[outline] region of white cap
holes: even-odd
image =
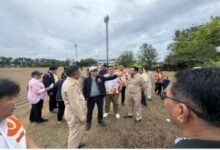
[[[93,71],[93,70],[97,69],[97,66],[92,66],[90,67],[89,68],[89,72]]]

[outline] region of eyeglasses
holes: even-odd
[[[177,99],[171,98],[173,97],[168,97],[166,92],[162,92],[160,95],[161,100],[165,101],[163,100],[168,99],[170,99],[178,103],[183,103],[184,104],[191,110],[199,117],[201,118],[205,118],[204,115],[198,112],[194,109],[188,104]]]

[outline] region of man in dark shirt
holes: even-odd
[[[103,120],[103,106],[104,100],[103,100],[106,94],[106,90],[105,88],[104,81],[115,79],[119,76],[115,75],[109,77],[105,77],[101,75],[98,75],[98,71],[96,66],[93,66],[89,68],[89,72],[92,74],[87,78],[86,78],[84,82],[83,93],[85,98],[87,102],[87,121],[86,130],[90,130],[91,126],[93,110],[96,102],[98,109],[98,122],[101,126],[105,127],[106,125],[104,121]]]
[[[43,79],[42,81],[46,89],[47,88],[52,84],[56,84],[55,83],[54,75],[52,74],[56,73],[57,69],[57,67],[56,66],[52,66],[50,67],[48,72],[44,74]],[[53,113],[57,113],[53,110],[56,108],[57,108],[56,95],[56,90],[54,89],[52,89],[48,91],[48,94],[50,98],[49,101],[49,111]]]
[[[99,75],[100,75],[104,76],[107,72],[107,67],[109,67],[105,64],[103,64],[101,70],[99,71]]]
[[[166,92],[161,94],[161,99],[165,101],[165,107],[170,117],[171,121],[180,131],[180,138],[177,138],[175,142],[175,148],[220,148],[220,85],[219,87],[220,79],[220,68],[202,68],[200,69],[184,70],[176,73],[173,81],[170,87],[167,88]]]

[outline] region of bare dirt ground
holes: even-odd
[[[97,122],[97,116],[96,107],[93,116],[93,122],[91,131],[86,131],[83,137],[83,141],[87,144],[86,148],[160,148],[173,147],[176,133],[175,132],[175,128],[169,123],[165,120],[167,117],[166,112],[164,108],[163,102],[159,98],[159,97],[153,94],[152,101],[148,102],[148,106],[147,109],[143,109],[143,119],[141,123],[137,125],[134,124],[133,119],[127,119],[121,118],[117,120],[112,113],[109,117],[105,119],[108,126],[105,128],[99,126]],[[38,70],[46,73],[47,68],[0,68],[0,76],[7,77],[11,78],[19,83],[21,87],[21,92],[16,107],[15,114],[22,122],[26,129],[29,136],[34,139],[34,140],[40,148],[67,148],[67,143],[68,129],[67,125],[65,121],[61,124],[58,125],[56,119],[56,114],[49,113],[48,108],[48,102],[46,99],[44,103],[43,117],[49,119],[49,121],[45,123],[41,124],[29,123],[29,117],[30,105],[27,100],[27,89],[26,89],[29,78],[30,80],[30,75],[33,70]],[[121,116],[125,115],[127,107],[120,105],[120,112]],[[62,68],[59,69],[59,74],[61,74]]]

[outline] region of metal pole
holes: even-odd
[[[108,27],[109,17],[107,14],[104,18],[104,22],[106,23],[106,53],[107,65],[108,67],[108,62],[109,58],[108,53],[109,49],[108,48]]]
[[[108,58],[109,60],[108,53],[108,21],[106,24],[106,44],[107,58],[107,67],[108,65]]]
[[[75,44],[75,48],[76,54],[75,52],[76,63],[78,61],[77,58],[77,44]]]

